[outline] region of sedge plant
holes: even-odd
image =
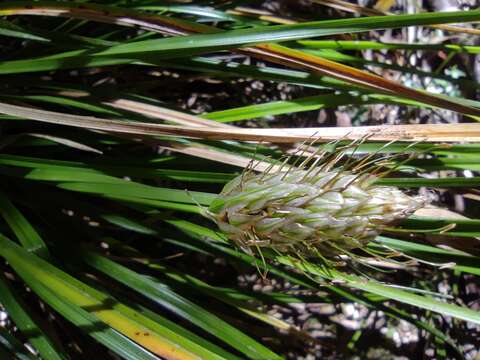
[[[433,351],[432,358],[459,358],[467,356],[471,344],[478,340],[480,317],[470,296],[480,272],[478,250],[480,223],[476,210],[480,152],[479,105],[470,95],[479,89],[471,73],[454,77],[442,71],[480,51],[466,36],[476,36],[476,27],[463,28],[457,24],[480,21],[480,10],[456,12],[365,16],[364,9],[354,17],[323,1],[306,12],[293,9],[289,17],[239,5],[235,2],[161,3],[143,0],[132,2],[3,1],[0,5],[1,82],[0,199],[0,359],[282,359],[307,353],[317,357],[366,356],[372,346],[368,318],[380,317],[387,331],[374,333],[379,346],[393,347],[389,334],[406,324],[425,340],[399,348],[411,357]],[[314,316],[309,311],[290,318],[276,311],[320,306],[337,309],[346,304],[370,313],[354,332],[339,323],[334,336],[321,340],[302,319]],[[349,111],[356,122],[374,106],[403,110],[396,125],[309,128],[301,120],[326,109]],[[403,28],[414,26],[454,33],[458,42],[432,44],[373,41],[384,29],[400,36]],[[433,71],[396,65],[389,61],[365,60],[363,50],[398,59],[423,53],[442,63]],[[435,94],[374,73],[379,68],[399,72],[404,78],[445,85],[454,91]],[[401,120],[419,112],[433,117],[447,113],[457,123],[410,125]],[[321,324],[330,329],[335,317],[320,316]],[[451,198],[464,204],[463,215],[452,206]]]

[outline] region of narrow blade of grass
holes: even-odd
[[[29,312],[26,304],[13,289],[9,286],[4,278],[0,276],[0,301],[20,331],[44,359],[60,360],[67,359],[66,354],[58,347],[58,343],[54,344],[47,335],[40,327]]]
[[[81,282],[45,261],[26,251],[3,236],[0,239],[1,248],[0,253],[33,289],[32,282],[38,282],[49,291],[54,292],[64,301],[72,303],[94,314],[97,319],[128,337],[142,346],[156,354],[161,356],[182,359],[194,359],[208,354],[213,360],[216,356],[186,339],[182,338],[156,323],[152,322],[116,300],[96,290]]]
[[[200,327],[232,346],[250,358],[255,358],[276,359],[280,357],[241,332],[229,325],[221,319],[206,311],[190,301],[175,293],[166,286],[157,281],[152,280],[106,258],[92,252],[88,252],[82,257],[89,265],[105,274],[126,285],[159,304]]]

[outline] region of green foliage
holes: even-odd
[[[384,313],[391,321],[403,320],[424,331],[430,343],[455,355],[463,354],[452,333],[436,326],[448,317],[456,327],[465,321],[480,325],[480,314],[457,301],[455,289],[446,297],[422,277],[446,274],[480,276],[479,255],[468,241],[480,237],[480,220],[415,216],[386,231],[361,252],[379,263],[372,264],[340,259],[334,268],[318,258],[302,259],[265,250],[262,257],[241,252],[203,214],[227,182],[238,176],[251,159],[258,160],[258,169],[281,163],[285,151],[295,151],[291,143],[301,139],[280,133],[282,144],[264,142],[263,133],[250,130],[257,143],[230,140],[241,131],[238,126],[271,124],[274,137],[277,117],[342,106],[364,109],[371,104],[395,105],[411,110],[453,110],[474,118],[480,114],[477,101],[436,95],[374,77],[365,69],[372,65],[399,71],[391,64],[363,60],[362,51],[442,51],[452,53],[444,67],[459,53],[467,56],[479,53],[479,46],[381,43],[370,41],[368,31],[412,26],[479,21],[480,10],[459,12],[317,20],[314,13],[308,21],[278,26],[274,16],[254,18],[234,9],[234,2],[213,2],[214,6],[156,5],[149,1],[109,1],[100,6],[90,2],[34,1],[0,3],[0,42],[5,49],[0,66],[2,77],[0,104],[2,135],[0,142],[0,255],[3,259],[0,280],[0,303],[15,326],[0,327],[0,358],[28,359],[107,358],[113,353],[125,359],[281,359],[287,352],[281,341],[290,335],[304,345],[313,339],[301,329],[268,313],[272,305],[286,307],[296,303],[356,303]],[[425,186],[446,193],[479,187],[480,176],[464,176],[464,170],[479,171],[480,144],[462,144],[364,141],[345,155],[380,156],[384,153],[411,153],[415,159],[394,158],[392,173],[375,183],[413,190]],[[225,98],[210,103],[198,117],[185,111],[195,83],[197,88],[221,82],[222,87],[247,80],[301,87],[308,96],[243,104],[218,106]],[[298,293],[257,292],[238,285],[237,276],[263,273],[279,282],[292,284]],[[474,80],[401,68],[423,79],[431,77],[470,90],[479,88]],[[339,141],[322,145],[327,158],[345,143],[345,137],[334,135]],[[406,276],[405,283],[390,284],[388,270]],[[456,141],[460,135],[480,138],[478,131],[466,134],[458,123],[458,133],[445,135]],[[326,38],[347,33],[361,41],[339,41]],[[353,353],[362,335],[356,332],[348,346]],[[427,142],[435,135],[433,127],[422,133]],[[399,138],[405,134],[392,126],[387,130]],[[365,140],[365,134],[351,129],[354,138]],[[432,239],[448,243],[449,250],[435,245]],[[422,176],[428,172],[438,172],[436,177]],[[24,342],[34,348],[35,354],[26,349]],[[441,175],[458,170],[453,177]]]

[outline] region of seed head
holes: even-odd
[[[385,226],[391,225],[408,216],[425,204],[425,199],[419,196],[411,198],[396,187],[375,185],[376,176],[367,174],[357,174],[347,171],[338,170],[292,169],[288,171],[281,171],[271,174],[266,173],[258,174],[247,172],[228,183],[209,208],[209,212],[223,232],[240,247],[249,253],[263,247],[271,248],[285,254],[300,254],[304,256],[314,256],[318,254],[325,256],[338,255],[355,248],[363,247],[377,236]]]

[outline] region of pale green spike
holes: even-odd
[[[226,233],[228,237],[243,249],[255,251],[260,248],[269,247],[281,252],[306,256],[334,256],[363,246],[376,237],[384,227],[403,219],[425,205],[426,201],[422,196],[410,197],[395,187],[374,185],[375,177],[371,175],[365,176],[357,176],[353,173],[334,170],[312,174],[311,170],[290,169],[289,173],[283,172],[266,176],[262,174],[256,175],[252,173],[241,175],[228,183],[209,209],[209,214],[217,223],[220,229]]]

